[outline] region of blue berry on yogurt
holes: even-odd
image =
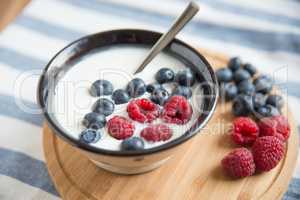
[[[137,137],[133,137],[126,139],[122,141],[121,146],[121,150],[128,151],[133,151],[140,150],[144,149],[144,142],[141,138]]]
[[[105,116],[107,116],[113,113],[114,109],[114,103],[110,100],[106,98],[101,98],[99,99],[94,103],[93,108],[93,112],[95,112],[101,114]]]
[[[90,94],[95,97],[106,95],[111,95],[114,89],[112,83],[106,80],[98,80],[96,81],[92,84],[92,85],[90,89]]]
[[[79,139],[80,137],[80,141],[88,144],[93,143],[95,143],[100,140],[101,136],[101,134],[100,130],[93,129],[87,128],[89,129],[86,129],[81,133]]]

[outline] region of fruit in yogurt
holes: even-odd
[[[106,95],[111,95],[114,89],[114,88],[111,82],[110,82],[106,80],[98,80],[96,81],[92,84],[92,85],[90,89],[90,94],[95,97]]]
[[[119,104],[123,104],[129,102],[130,98],[129,94],[124,90],[122,89],[118,89],[114,91],[112,95],[112,99],[114,102],[114,103],[118,105]]]
[[[150,97],[151,101],[159,105],[164,105],[167,100],[168,100],[169,96],[169,94],[167,90],[161,87],[162,88],[155,89],[152,93]]]
[[[162,68],[156,73],[155,77],[156,81],[161,84],[163,83],[172,82],[174,79],[175,75],[174,71],[169,68]]]
[[[152,142],[165,141],[169,140],[172,136],[172,129],[170,129],[167,125],[163,124],[156,124],[154,125],[150,125],[142,130],[140,134],[146,141]]]
[[[114,103],[110,100],[106,98],[101,98],[99,99],[94,103],[93,108],[93,112],[94,112],[107,116],[113,113],[114,109]]]
[[[89,128],[87,129],[86,129],[81,133],[79,137],[81,142],[87,143],[87,144],[91,143],[95,143],[98,142],[101,137],[101,134],[100,130],[92,129],[93,128]]]
[[[156,119],[159,115],[159,108],[156,104],[145,98],[141,98],[143,99],[135,99],[130,101],[127,107],[127,111],[130,118],[141,123],[149,123]]]
[[[191,118],[193,111],[191,106],[185,97],[181,96],[172,96],[166,103],[164,106],[164,108],[162,114],[162,118],[165,122],[170,123],[179,124],[184,124],[188,122]]]
[[[122,141],[121,146],[121,150],[128,151],[133,151],[140,150],[144,149],[144,142],[141,138],[137,137],[132,137],[128,138]]]
[[[84,117],[83,121],[83,125],[84,125],[89,128],[98,129],[99,129],[103,128],[106,124],[106,117],[104,115],[94,112],[93,112],[86,114]]]
[[[173,97],[174,95],[178,95],[183,96],[188,99],[192,96],[192,91],[190,87],[188,87],[179,85],[177,86],[173,89],[172,93]]]
[[[138,78],[135,78],[131,80],[128,84],[126,90],[129,95],[133,98],[135,98],[143,95],[146,91],[146,85],[144,81],[142,79]]]
[[[162,85],[157,83],[151,83],[153,84],[149,84],[146,86],[146,90],[148,93],[152,93],[154,90],[162,88]]]
[[[195,82],[195,76],[193,72],[189,69],[184,69],[186,70],[181,70],[177,73],[175,78],[176,82],[180,85],[187,86],[193,86],[193,85]]]
[[[121,140],[131,137],[133,135],[135,128],[134,124],[131,121],[124,117],[120,116],[114,116],[107,122],[107,126],[108,132],[110,135],[116,139]]]

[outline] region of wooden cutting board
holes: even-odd
[[[101,169],[97,167],[85,157],[72,147],[53,134],[46,124],[44,127],[44,150],[48,168],[50,174],[58,191],[64,200],[75,200],[90,199],[94,200],[111,199],[141,199],[145,200],[150,199],[164,200],[168,199],[177,200],[189,199],[234,200],[263,199],[267,200],[280,199],[287,189],[290,180],[296,163],[298,151],[298,132],[296,124],[291,114],[285,106],[284,112],[288,117],[292,128],[291,135],[287,144],[287,149],[285,157],[276,168],[267,173],[257,174],[251,177],[238,180],[233,180],[223,174],[220,164],[221,158],[236,146],[232,143],[228,134],[228,130],[232,121],[233,117],[231,113],[231,103],[227,103],[222,105],[218,105],[216,112],[206,127],[196,136],[185,144],[184,151],[180,152],[169,161],[161,167],[155,170],[144,174],[127,176],[114,174]],[[228,58],[225,56],[204,50],[200,50],[215,69],[226,65]]]

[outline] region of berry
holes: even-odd
[[[107,124],[108,131],[111,136],[119,140],[128,138],[132,136],[134,132],[135,128],[134,124],[124,117],[120,116],[115,116],[109,120]]]
[[[142,98],[144,99],[138,99],[130,101],[127,108],[127,111],[130,118],[136,121],[143,123],[151,122],[156,119],[159,115],[159,107],[154,103],[147,99]]]
[[[230,82],[232,80],[233,76],[232,71],[230,69],[226,68],[223,68],[218,70],[217,69],[216,74],[217,78],[219,82]]]
[[[114,109],[114,103],[108,99],[104,98],[101,98],[99,99],[94,103],[93,108],[93,112],[94,112],[105,115],[106,116],[107,116],[113,113]]]
[[[167,126],[163,124],[158,124],[154,125],[151,125],[145,128],[141,131],[141,137],[142,137],[146,140],[152,142],[165,141],[171,138],[172,136],[172,130]]]
[[[91,143],[96,143],[101,137],[101,135],[100,130],[98,130],[87,128],[89,129],[86,129],[81,133],[79,137],[81,142],[88,143],[88,144]]]
[[[233,83],[225,83],[223,84],[222,85],[221,90],[223,95],[225,95],[225,100],[228,101],[232,100],[233,99],[237,96],[238,90],[235,84]]]
[[[169,95],[168,91],[162,88],[154,90],[150,97],[151,101],[155,103],[160,105],[164,105],[164,103],[168,100],[169,96]]]
[[[155,83],[151,84],[148,84],[146,88],[146,90],[148,93],[152,93],[154,90],[162,88],[162,85]]]
[[[90,89],[90,94],[95,97],[105,95],[111,95],[113,91],[113,86],[109,81],[105,80],[99,80],[95,81],[92,85]]]
[[[251,76],[249,72],[243,69],[237,69],[239,70],[235,71],[234,75],[234,79],[236,83],[238,83],[242,81],[247,80],[251,78]]]
[[[187,123],[191,118],[193,111],[191,106],[185,97],[181,96],[172,96],[166,103],[164,106],[164,108],[162,114],[162,119],[166,122],[168,123],[183,124]]]
[[[257,71],[257,70],[252,64],[248,63],[244,64],[244,69],[249,72],[251,76],[254,76]]]
[[[255,87],[250,80],[243,80],[245,81],[241,81],[238,85],[238,89],[239,93],[244,94],[251,94],[255,92]]]
[[[84,117],[83,123],[86,127],[95,129],[99,129],[104,127],[106,123],[106,119],[104,115],[98,113],[92,112],[87,114]]]
[[[231,58],[228,64],[229,69],[232,69],[230,70],[235,71],[239,69],[240,67],[241,69],[242,63],[242,62],[240,58],[238,57],[235,57]]]
[[[194,73],[189,69],[185,69],[187,70],[182,70],[177,73],[175,78],[176,82],[180,85],[187,86],[192,86],[195,82],[195,78]]]
[[[232,107],[232,111],[235,116],[246,116],[250,115],[253,110],[253,108],[252,97],[248,95],[238,95],[233,101]]]
[[[164,83],[168,82],[172,82],[174,79],[175,74],[174,74],[173,70],[172,70],[168,68],[162,68],[156,73],[155,77],[156,81],[161,84]]]
[[[266,103],[266,96],[264,94],[260,93],[256,93],[252,98],[254,108],[256,108],[256,109],[265,105]]]
[[[258,125],[260,129],[260,135],[263,136],[273,136],[277,137],[282,140],[286,142],[290,135],[290,126],[287,119],[283,115],[279,115],[277,116],[269,117],[261,119]]]
[[[137,137],[130,137],[132,138],[128,138],[122,141],[121,146],[121,150],[128,151],[135,151],[144,149],[144,142],[141,138]]]
[[[284,102],[283,98],[279,95],[269,95],[266,101],[266,103],[271,105],[275,107],[279,110],[281,110],[282,106],[283,108]]]
[[[272,79],[266,76],[260,76],[254,80],[254,85],[256,89],[256,92],[259,92],[265,94],[269,93],[272,89],[273,85]]]
[[[142,95],[146,92],[146,86],[143,80],[139,78],[135,78],[129,82],[126,89],[127,93],[133,98],[138,97]]]
[[[118,89],[114,91],[112,95],[112,99],[114,102],[114,103],[118,105],[118,104],[122,104],[127,103],[130,99],[130,97],[126,91],[122,89]]]
[[[257,170],[264,171],[269,171],[275,167],[277,166],[277,165],[283,157],[284,155],[285,147],[284,149],[284,144],[281,140],[276,137],[272,136],[263,136],[265,137],[261,137],[256,140],[252,147],[252,151],[254,159],[254,160]]]
[[[239,117],[234,120],[233,125],[232,133],[231,135],[233,140],[236,144],[243,145],[250,145],[258,138],[259,134],[259,129],[257,125],[251,118],[245,117]]]
[[[259,119],[263,117],[268,117],[280,115],[280,113],[277,108],[276,108],[273,106],[267,104],[267,105],[259,107],[260,108],[257,108],[255,113],[253,114]]]
[[[177,86],[173,89],[172,93],[173,97],[174,95],[178,95],[183,96],[188,99],[192,96],[192,91],[189,87],[183,86],[177,85],[179,86]]]
[[[244,148],[237,148],[224,157],[221,162],[223,168],[228,175],[234,178],[241,178],[253,175],[255,171],[255,165],[253,157],[251,153],[248,149]]]

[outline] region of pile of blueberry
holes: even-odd
[[[247,116],[252,115],[259,119],[265,117],[275,116],[280,114],[284,103],[283,99],[280,95],[270,94],[272,90],[274,83],[270,77],[266,75],[258,75],[257,70],[252,64],[248,63],[243,63],[239,57],[235,57],[230,59],[227,67],[217,70],[216,73],[220,85],[221,97],[227,101],[233,101],[232,107],[232,111],[235,116]]]
[[[183,96],[187,99],[192,96],[192,91],[190,87],[195,83],[196,79],[192,71],[188,69],[182,70],[175,74],[174,71],[168,68],[162,68],[156,73],[155,77],[156,83],[152,83],[147,86],[141,78],[134,78],[128,83],[125,89],[118,89],[114,90],[112,83],[106,80],[98,80],[93,83],[90,89],[90,94],[94,97],[100,97],[94,104],[91,112],[85,115],[83,120],[83,124],[86,128],[80,135],[80,141],[87,143],[96,143],[101,137],[101,129],[105,127],[107,123],[106,117],[113,113],[116,105],[128,103],[131,98],[136,98],[141,96],[147,92],[150,93],[150,100],[156,105],[163,106],[171,96]],[[121,145],[121,149],[128,150],[140,149],[144,147],[144,143],[142,139],[138,137],[131,137],[122,141]],[[163,84],[172,82],[176,83],[170,95],[168,91],[164,88]],[[121,119],[119,116],[118,123],[125,119]],[[105,98],[109,96],[112,98]],[[127,125],[130,125],[129,121]]]

